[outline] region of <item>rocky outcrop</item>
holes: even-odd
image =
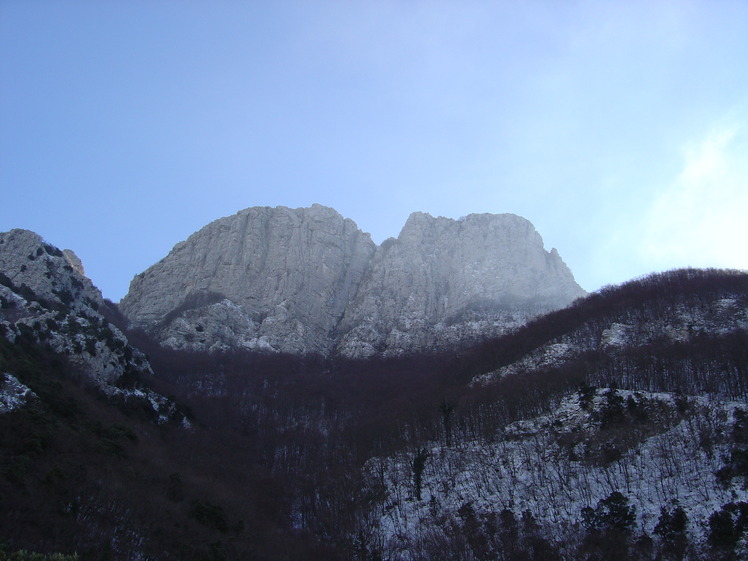
[[[28,230],[16,229],[0,234],[0,337],[17,345],[41,345],[63,356],[89,381],[109,396],[128,400],[136,398],[152,406],[157,417],[175,405],[151,390],[139,387],[139,380],[148,378],[152,373],[148,360],[141,352],[130,345],[125,335],[107,319],[107,309],[112,305],[103,299],[99,290],[81,273],[83,269],[80,261],[70,250],[62,251],[46,242],[37,234]],[[7,373],[5,386],[15,379]]]
[[[315,205],[309,208],[250,208],[210,224],[175,246],[168,256],[134,279],[120,307],[132,324],[153,334],[168,347],[201,350],[251,349],[296,353],[335,353],[356,357],[441,349],[462,345],[486,336],[499,334],[539,313],[562,307],[584,293],[556,251],[545,252],[540,236],[528,221],[513,215],[476,214],[457,221],[414,212],[397,239],[389,239],[379,247],[350,220],[325,207]]]
[[[36,394],[12,375],[5,373],[0,373],[0,415],[7,413],[25,406],[29,400],[37,397]]]

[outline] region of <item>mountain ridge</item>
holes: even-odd
[[[556,311],[535,317],[505,335],[454,352],[352,358],[263,353],[238,348],[213,353],[165,348],[141,332],[121,332],[106,318],[116,312],[60,251],[31,232],[16,230],[0,235],[0,409],[0,536],[9,547],[81,553],[88,559],[247,559],[260,549],[266,559],[524,559],[681,559],[741,559],[748,554],[748,273],[736,271],[688,269],[655,274],[601,290]],[[404,312],[446,302],[437,298],[400,301],[395,291],[390,296]],[[223,303],[223,295],[206,293],[197,308]],[[140,381],[126,375],[140,356]],[[432,243],[433,255],[447,261],[440,243]],[[379,270],[400,279],[407,268]],[[439,218],[415,217],[439,229]],[[429,271],[428,251],[417,267]],[[417,239],[435,231],[419,226]],[[187,424],[179,411],[193,411]]]
[[[119,304],[134,326],[147,330],[168,347],[198,350],[240,348],[281,352],[335,354],[357,357],[437,350],[471,343],[482,337],[497,335],[539,313],[562,307],[584,293],[555,249],[545,252],[542,239],[529,221],[512,214],[473,214],[458,220],[413,212],[397,238],[390,238],[378,246],[351,221],[327,206],[315,205],[307,208],[252,207],[210,223],[176,245],[168,255],[132,280],[130,290]]]

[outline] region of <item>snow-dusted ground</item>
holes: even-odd
[[[725,298],[705,302],[678,305],[669,310],[656,312],[630,309],[610,317],[607,322],[593,321],[536,348],[515,362],[476,377],[474,383],[483,384],[502,377],[547,367],[553,367],[574,359],[587,351],[602,349],[612,350],[637,347],[646,345],[664,336],[674,342],[686,342],[693,336],[704,333],[721,335],[740,329],[748,329],[748,306],[744,298]]]
[[[552,414],[510,424],[493,442],[465,441],[448,448],[435,443],[428,447],[420,501],[415,498],[413,467],[414,452],[372,459],[365,465],[368,485],[379,492],[380,500],[373,505],[371,516],[372,531],[390,559],[411,559],[410,550],[420,537],[439,530],[449,519],[456,519],[459,509],[469,504],[477,514],[510,510],[518,515],[529,510],[541,526],[545,535],[560,541],[580,531],[582,508],[594,506],[615,491],[622,493],[636,509],[636,531],[652,534],[663,507],[681,506],[687,514],[692,541],[703,541],[709,515],[726,503],[748,500],[748,491],[739,477],[721,486],[715,475],[729,456],[735,409],[748,410],[746,403],[711,401],[705,398],[677,399],[669,394],[647,394],[619,391],[617,395],[649,411],[650,423],[626,423],[601,429],[600,415],[607,396],[599,389],[589,413],[582,408],[578,394],[567,397]]]

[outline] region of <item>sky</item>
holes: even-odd
[[[473,213],[515,213],[533,222],[548,250],[555,247],[584,289],[591,291],[653,272],[688,266],[748,269],[748,3],[743,0],[500,1],[478,0],[203,0],[0,0],[0,230],[32,229],[56,247],[73,249],[104,296],[116,302],[126,293],[131,278],[164,257],[174,245],[213,220],[252,206],[306,207],[316,202],[334,208],[380,242],[398,234],[411,211],[456,218]]]

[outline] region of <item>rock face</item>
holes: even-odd
[[[554,248],[550,253],[544,251],[542,239],[529,221],[512,214],[472,214],[458,221],[414,212],[409,218],[398,238],[383,243],[371,265],[370,273],[348,310],[341,326],[342,337],[340,349],[343,354],[365,356],[383,352],[435,350],[456,346],[485,337],[498,335],[538,314],[562,307],[586,293],[575,282],[571,273]]]
[[[0,235],[0,335],[13,342],[21,338],[45,344],[54,351],[66,355],[71,362],[75,363],[105,390],[114,390],[114,385],[126,374],[151,374],[150,366],[142,353],[131,347],[123,334],[101,314],[108,305],[92,282],[80,273],[82,266],[80,260],[70,251],[62,251],[46,242],[37,234],[28,230],[16,229]]]
[[[134,324],[159,334],[160,341],[171,347],[220,349],[235,348],[278,350],[292,353],[327,352],[334,346],[334,331],[360,284],[376,251],[376,244],[350,220],[345,219],[332,209],[316,205],[305,209],[271,208],[251,208],[213,222],[174,247],[166,258],[133,279],[128,294],[121,303],[122,310]]]
[[[86,385],[93,385],[112,401],[124,403],[143,412],[150,412],[154,421],[161,423],[174,420],[188,424],[175,403],[149,388],[147,383],[153,372],[145,354],[130,345],[125,335],[108,319],[110,313],[117,313],[112,304],[102,298],[101,293],[83,273],[82,263],[72,251],[59,249],[47,243],[37,234],[28,230],[16,229],[0,234],[0,337],[17,346],[42,346],[64,357]],[[0,373],[0,414],[20,407],[36,396],[12,372]]]
[[[500,333],[540,313],[561,307],[584,294],[555,250],[546,253],[539,235],[528,221],[513,215],[471,215],[459,221],[420,213],[413,213],[397,239],[388,239],[379,247],[350,220],[325,207],[315,205],[309,208],[250,208],[210,224],[175,246],[166,258],[134,278],[120,308],[133,324],[155,335],[168,347],[199,350],[254,349],[296,353],[336,353],[356,357],[442,349]]]

